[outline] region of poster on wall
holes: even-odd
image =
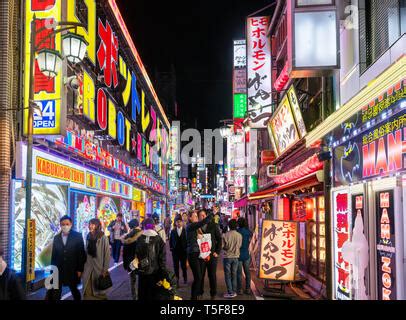
[[[124,222],[127,223],[133,218],[132,215],[131,210],[132,212],[132,201],[123,199],[120,199],[120,212],[123,214]]]
[[[343,191],[339,192],[334,192],[332,200],[333,202],[333,237],[334,259],[334,294],[336,299],[341,300],[352,300],[351,285],[351,265],[343,258],[343,245],[350,239],[349,236],[350,225],[349,221],[350,217],[349,206],[349,197],[347,191]]]
[[[102,226],[107,236],[110,234],[107,229],[109,225],[112,221],[116,219],[117,214],[119,213],[120,203],[120,199],[116,197],[112,197],[103,195],[98,195],[96,204],[97,212],[97,218],[101,220]]]
[[[394,200],[394,190],[387,190],[385,191],[380,191],[375,193],[376,197],[376,231],[377,247],[376,245],[377,255],[377,268],[378,290],[378,300],[397,300],[396,273],[396,254],[395,231]]]
[[[352,212],[351,210],[351,223],[350,225],[351,235],[342,247],[342,255],[344,260],[350,264],[352,273],[350,288],[351,288],[351,296],[353,300],[368,300],[369,290],[369,250],[366,225],[364,211],[364,195],[362,194],[351,195]]]
[[[261,234],[261,244],[259,270],[259,278],[262,279],[291,281],[295,279],[295,270],[297,261],[297,251],[298,225],[296,222],[267,220],[263,220]]]
[[[70,200],[71,214],[74,218],[74,227],[77,232],[81,233],[85,240],[89,230],[89,221],[96,217],[96,194],[86,192],[76,191],[71,190],[70,196]]]
[[[36,233],[35,238],[35,269],[43,269],[50,264],[53,237],[60,231],[59,221],[62,216],[67,214],[68,210],[68,185],[52,184],[32,183],[32,211],[31,218],[35,220]],[[25,189],[20,181],[15,181],[14,186],[14,199],[12,227],[12,245],[11,268],[17,271],[21,271],[22,245],[25,222]]]

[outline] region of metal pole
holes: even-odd
[[[33,110],[32,105],[34,102],[34,66],[35,44],[36,32],[35,19],[35,14],[31,23],[30,57],[29,77],[29,88],[28,109],[27,134],[27,152],[26,175],[26,180],[25,189],[26,193],[25,216],[25,221],[24,236],[23,247],[22,268],[22,272],[25,285],[27,287],[28,280],[27,271],[27,263],[28,255],[27,248],[28,222],[31,218],[31,206],[32,184],[32,160],[33,138]]]

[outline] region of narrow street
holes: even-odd
[[[113,282],[113,287],[108,292],[108,296],[109,300],[132,300],[130,286],[129,277],[123,266],[121,261],[115,268],[111,262],[110,272]],[[224,300],[223,295],[226,291],[223,268],[222,259],[219,259],[217,270],[218,295],[216,300]],[[193,274],[188,266],[188,283],[183,285],[183,278],[180,282],[180,286],[178,289],[178,293],[182,298],[184,300],[189,300],[191,287],[193,280]],[[28,299],[33,300],[43,300],[45,296],[46,291],[45,289],[41,289],[29,295]],[[173,265],[171,253],[169,249],[169,244],[167,243],[167,251],[166,259],[168,268],[173,271]],[[209,282],[206,272],[205,285],[205,292],[202,300],[210,300],[209,288]],[[250,295],[240,295],[232,300],[256,300],[255,294]],[[68,288],[63,287],[62,300],[72,300],[72,297]]]

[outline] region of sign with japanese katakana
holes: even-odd
[[[247,62],[248,80],[247,84],[248,92],[248,109],[250,116],[251,127],[256,128],[266,128],[266,123],[272,112],[272,96],[271,61],[271,51],[270,40],[267,36],[267,32],[269,23],[269,17],[265,16],[263,17],[256,17],[248,18],[247,25]]]
[[[297,234],[298,226],[297,222],[285,221],[264,220],[262,224],[259,272],[259,278],[271,280],[292,281],[295,279],[295,274],[297,254]]]

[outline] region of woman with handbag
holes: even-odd
[[[109,239],[104,234],[102,230],[100,219],[91,219],[89,223],[89,233],[86,240],[87,260],[84,267],[83,278],[83,296],[84,300],[107,300],[106,290],[112,286],[111,278],[108,271],[110,259],[110,252]]]

